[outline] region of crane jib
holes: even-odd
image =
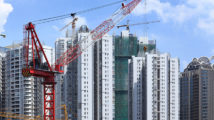
[[[95,40],[100,39],[108,32],[114,27],[114,24],[112,19],[109,19],[105,21],[91,32],[92,39]]]
[[[124,19],[127,15],[131,13],[134,9],[141,1],[142,0],[134,0],[132,1],[126,5],[122,4],[122,7],[118,10],[109,18],[103,22],[99,25],[82,40],[77,44],[76,44],[70,48],[57,59],[55,65],[56,69],[52,69],[51,65],[49,63],[43,48],[42,44],[41,44],[34,27],[34,24],[30,23],[29,24],[25,26],[24,37],[24,52],[27,52],[24,54],[26,61],[26,68],[27,69],[23,68],[22,73],[25,77],[32,76],[39,77],[43,77],[44,79],[43,85],[44,97],[44,120],[55,120],[55,85],[56,83],[54,79],[55,79],[55,75],[56,71],[60,73],[64,73],[61,71],[61,67],[70,63],[76,59],[84,52],[90,47],[92,46],[114,27],[117,24]],[[42,63],[40,57],[41,59],[40,53],[44,55],[45,61],[47,62],[48,66],[47,70],[41,69],[40,68],[46,67],[38,64]],[[43,23],[46,22],[60,19],[66,17],[66,14],[65,16],[61,16],[45,19],[43,19]],[[87,44],[82,47],[82,43],[88,39],[89,37],[89,40],[91,36],[92,40],[92,41],[87,43]],[[29,52],[31,48],[32,55],[30,56],[29,57]],[[31,66],[31,60],[33,64]],[[28,58],[32,57],[32,59]]]
[[[134,9],[141,1],[142,0],[135,0],[126,5],[121,7],[120,9],[113,14],[110,18],[106,20],[92,31],[91,32],[92,39],[96,41],[98,39],[100,39],[113,28],[114,28],[114,26],[120,22],[124,17],[131,13]]]

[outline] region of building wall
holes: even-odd
[[[114,95],[113,94],[113,73],[114,75],[113,70],[113,37],[107,35],[103,37],[101,41],[102,41],[102,59],[102,78],[103,82],[102,87],[102,103],[105,103],[103,104],[102,113],[102,120],[112,120],[113,118],[113,109],[114,111],[113,99]]]
[[[139,38],[139,41],[138,39],[135,35],[131,34],[127,31],[122,31],[120,36],[115,36],[114,39],[114,43],[115,47],[114,51],[115,61],[115,120],[127,120],[133,118],[129,116],[130,112],[129,104],[129,85],[130,83],[128,73],[128,59],[131,59],[132,56],[139,57],[144,57],[146,52],[147,53],[156,52],[156,44],[155,40],[148,40],[148,38],[144,39]],[[142,101],[145,102],[145,101],[146,100]],[[144,115],[143,115],[144,117],[146,116]]]
[[[179,118],[179,107],[177,107],[179,102],[178,100],[179,94],[179,89],[178,85],[179,81],[179,60],[176,58],[172,58],[167,54],[162,54],[158,53],[156,54],[146,54],[146,58],[145,62],[146,66],[145,69],[146,72],[145,77],[146,81],[144,83],[143,81],[143,86],[145,93],[143,91],[143,97],[147,100],[144,100],[143,104],[145,104],[146,108],[143,112],[144,116],[145,116],[144,120],[178,120]]]
[[[36,116],[38,115],[42,116],[43,112],[43,93],[42,84],[41,84],[43,80],[42,78],[30,77],[26,78],[22,76],[22,68],[26,66],[23,65],[25,64],[25,60],[23,56],[23,48],[21,44],[17,45],[15,46],[17,47],[12,47],[6,52],[5,71],[6,80],[5,83],[5,104],[7,109],[6,112],[10,112],[19,114],[23,114],[32,116]],[[51,49],[46,49],[45,52],[50,53],[52,53],[48,51]],[[29,56],[32,56],[31,51],[30,49]],[[52,56],[48,54],[47,54],[48,57]],[[44,49],[50,47],[44,47]],[[52,59],[51,58],[47,58],[50,59]]]
[[[129,88],[129,101],[130,99],[129,104],[129,113],[132,113],[130,114],[129,115],[129,119],[132,120],[142,120],[143,118],[143,89],[142,85],[144,84],[143,81],[143,66],[145,66],[145,58],[141,57],[134,57],[133,55],[132,59],[129,60],[129,81],[130,79]]]
[[[66,88],[64,88],[66,83],[64,76],[64,74],[57,74],[55,78],[55,80],[57,83],[55,87],[56,93],[56,98],[55,100],[56,108],[61,108],[61,105],[66,103],[67,102],[66,100],[66,96],[67,98],[66,93],[67,92],[66,90],[65,92]],[[64,37],[60,38],[56,38],[58,39],[55,41],[55,59],[54,59],[55,61],[68,49],[69,41],[71,41],[71,38],[66,38],[68,37],[63,38]],[[60,119],[64,114],[64,111],[61,109],[56,109],[56,118]],[[63,69],[65,74],[67,71],[67,66],[63,66],[65,67]]]
[[[93,48],[91,45],[87,50],[82,53],[82,55],[77,58],[78,60],[78,65],[77,69],[78,69],[77,75],[78,87],[78,120],[93,120],[93,70],[94,72],[93,63]],[[81,45],[82,48],[86,47],[88,43],[92,41],[92,39],[90,38],[86,40],[83,39],[90,33],[79,33],[78,35],[78,39],[79,41],[84,40],[83,42]]]
[[[77,120],[77,111],[78,103],[77,105],[78,101],[78,89],[77,72],[77,67],[78,67],[77,63],[77,59],[73,61],[73,62],[68,65],[66,74],[65,75],[65,83],[64,87],[65,103],[68,110],[68,115],[69,119],[73,120]]]
[[[180,78],[180,84],[181,82],[180,91],[180,116],[181,120],[190,120],[194,119],[201,120],[209,120],[213,119],[213,112],[214,106],[213,101],[214,101],[212,96],[213,94],[213,83],[214,69],[208,58],[204,57],[200,57],[202,58],[194,58],[187,67],[182,74]]]
[[[213,93],[214,89],[214,70],[210,71],[208,71],[208,77],[207,75],[208,79],[208,93],[207,91],[208,97],[208,104],[209,102],[208,109],[208,120],[213,120],[214,118],[214,91]]]
[[[128,91],[129,87],[128,68],[128,59],[130,59],[132,55],[133,56],[137,56],[137,42],[137,37],[133,35],[129,34],[129,32],[127,31],[123,31],[121,34],[121,36],[115,36],[114,39],[114,43],[115,47],[114,51],[115,61],[115,120],[128,120]]]
[[[179,120],[180,118],[179,114],[180,110],[179,107],[180,109],[180,90],[179,86],[180,84],[178,75],[179,77],[180,73],[180,70],[179,72],[180,68],[180,63],[178,59],[176,58],[171,58],[170,61],[170,75],[169,88],[170,86],[169,91],[170,91],[169,94],[169,106],[170,104],[169,109],[170,109],[169,112],[169,120]]]
[[[106,35],[102,39],[98,41],[94,46],[91,46],[85,51],[77,59],[73,61],[68,65],[67,70],[65,76],[65,90],[66,102],[67,108],[71,111],[68,111],[69,119],[76,120],[112,120],[114,116],[114,94],[113,90],[114,84],[113,71],[114,67],[113,58],[113,40],[112,36]],[[74,41],[74,43],[79,41],[84,40],[81,46],[83,48],[93,41],[90,39],[85,39],[85,37],[89,35],[89,29],[85,26],[81,26],[80,30],[78,31],[77,36]]]
[[[82,87],[82,82],[79,82],[80,79],[84,79],[80,77],[81,73],[80,72],[82,68],[80,68],[81,64],[81,59],[84,59],[82,58],[78,58],[69,63],[66,69],[66,72],[64,76],[65,79],[64,80],[63,88],[64,90],[62,94],[65,96],[64,99],[68,110],[68,118],[74,120],[81,119],[82,114],[81,113],[83,101],[80,100],[82,99],[78,99],[82,96],[82,92],[87,92],[87,90],[85,91],[81,90],[83,86]],[[81,27],[77,33],[72,37],[73,40],[69,42],[68,46],[73,45],[80,41],[81,40],[87,35],[88,35],[89,29],[86,27],[88,26],[81,26]],[[87,54],[83,57],[86,59],[88,57]],[[89,67],[88,64],[85,64],[86,62],[83,65]],[[86,33],[81,35],[80,34],[80,33]],[[89,68],[85,68],[85,69],[90,70]],[[89,78],[83,78],[87,80],[87,79]],[[68,34],[65,36],[69,36]],[[89,108],[85,108],[83,109],[87,109]],[[90,84],[91,86],[91,81]],[[91,57],[90,55],[89,57]],[[90,62],[92,62],[91,60]],[[84,104],[86,104],[85,102]],[[84,117],[86,117],[85,115]]]
[[[168,78],[169,80],[168,71],[168,60],[169,59],[167,54],[160,54],[162,55],[154,54],[147,54],[146,58],[147,57],[148,58],[147,63],[147,68],[153,68],[147,71],[147,83],[151,83],[149,85],[149,89],[151,89],[146,91],[151,92],[153,93],[151,94],[147,93],[147,102],[151,103],[147,105],[148,106],[146,107],[150,109],[147,115],[147,119],[160,120],[166,120],[168,116],[168,87]],[[152,81],[153,82],[148,82],[148,81]],[[148,89],[148,86],[147,87]],[[151,99],[148,99],[149,98]]]
[[[35,81],[36,77],[35,79],[32,77],[28,78],[24,78],[21,73],[22,68],[24,65],[24,60],[22,51],[23,51],[22,47],[20,46],[21,47],[14,48],[8,51],[7,50],[6,61],[6,80],[7,78],[6,85],[6,108],[8,108],[7,112],[11,112],[19,114],[32,115],[37,114],[39,113],[35,113],[36,109],[34,106],[37,102],[37,99],[34,100],[34,97],[33,97],[36,90],[35,87],[39,87],[38,86]]]
[[[114,87],[113,76],[114,72],[113,71],[114,67],[113,64],[113,37],[108,35],[105,35],[102,39],[97,42],[94,48],[94,120],[112,120],[114,115],[114,98],[113,85]]]
[[[193,88],[192,85],[193,87],[192,81],[193,83],[193,79],[189,77],[192,76],[193,72],[191,73],[192,72],[187,72],[184,74],[183,72],[180,79],[180,119],[183,120],[190,120],[191,116],[191,107],[190,107],[191,105],[189,104],[193,103],[193,96],[192,92]]]
[[[0,51],[0,112],[4,112],[5,108],[5,84],[4,86],[5,80],[5,53]],[[2,117],[0,117],[0,120],[2,120]]]

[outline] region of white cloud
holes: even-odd
[[[146,13],[145,10],[145,5],[144,3],[140,3],[137,7],[133,12],[134,15],[141,15],[147,13],[155,12],[164,22],[169,22],[167,21],[172,20],[178,22],[182,22],[188,19],[193,15],[194,11],[190,8],[184,5],[179,5],[173,6],[168,2],[160,2],[160,0],[148,0],[147,4]]]
[[[53,25],[52,28],[57,31],[59,31],[59,28],[55,25]]]
[[[8,16],[12,11],[13,9],[12,5],[4,2],[4,0],[0,0],[0,33],[1,33],[5,31],[4,28],[5,23],[6,24]]]
[[[214,28],[213,30],[214,26],[214,10],[210,10],[212,11],[209,11],[209,14],[207,18],[203,18],[199,19],[198,23],[198,27],[203,30],[207,32],[207,33],[214,34]]]
[[[63,25],[64,26],[59,26],[61,27],[54,25],[51,27],[56,31],[60,31],[61,32],[61,36],[64,36],[65,32],[63,32],[67,29],[71,30],[72,24],[71,23],[73,20],[73,18],[68,18],[64,20]],[[77,16],[75,17],[79,19],[76,21],[76,29],[80,29],[78,28],[82,25],[87,25],[87,21],[85,17],[79,16]],[[68,32],[70,32],[69,30]]]
[[[159,0],[147,0],[147,4],[146,13],[150,13],[152,12],[156,13],[158,17],[160,17],[163,22],[167,22],[171,21],[181,23],[191,20],[194,21],[196,21],[197,24],[195,26],[200,29],[208,33],[213,34],[214,34],[214,0],[187,0],[182,4],[173,5],[169,2],[162,2]],[[133,12],[133,14],[137,16],[145,14],[145,7],[144,3],[140,3],[137,7]]]

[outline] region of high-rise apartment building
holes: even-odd
[[[93,90],[93,80],[94,78],[93,73],[94,69],[93,65],[93,46],[91,46],[86,49],[77,59],[77,79],[76,79],[78,83],[77,88],[78,91],[77,96],[77,116],[78,120],[93,120],[93,109],[94,111],[93,105],[94,101],[93,96],[94,95]],[[90,33],[86,31],[82,31],[83,27],[80,31],[80,33],[78,33],[77,38],[78,41],[82,41],[83,39],[82,45],[81,43],[80,47],[83,48],[88,45],[87,44],[91,42],[93,40],[89,37],[87,40],[86,38],[89,34]]]
[[[143,57],[135,57],[133,55],[131,59],[129,59],[129,120],[143,120],[144,116],[143,111],[145,110],[143,105],[145,104],[143,103],[145,99],[143,95],[143,91],[146,89],[143,89],[143,84],[144,86],[145,82],[143,78],[145,78],[144,74],[146,73],[142,71],[145,71],[145,58]]]
[[[115,63],[115,120],[128,120],[128,86],[129,82],[128,73],[128,59],[130,59],[132,55],[133,56],[137,56],[138,49],[137,44],[138,44],[137,37],[131,34],[130,35],[128,31],[122,31],[121,35],[119,36],[115,36],[114,39],[114,43],[115,47],[114,51]]]
[[[179,60],[176,58],[172,58],[167,54],[148,54],[146,57],[146,69],[147,67],[146,76],[146,98],[146,109],[147,113],[146,114],[147,120],[164,120],[168,119],[177,120],[179,119],[179,65]]]
[[[85,51],[77,59],[73,61],[68,65],[67,70],[65,76],[65,84],[64,88],[65,94],[65,101],[67,108],[72,110],[68,112],[70,119],[77,120],[112,120],[114,115],[114,111],[113,84],[113,40],[112,36],[106,35],[93,46],[91,46]],[[91,38],[85,39],[89,34],[89,29],[85,26],[81,26],[73,42],[75,43],[79,41],[84,40],[80,47],[84,47],[93,40]]]
[[[138,41],[138,38],[134,35],[129,33],[129,31],[122,31],[120,36],[114,36],[114,46],[115,68],[114,72],[115,70],[115,120],[128,120],[129,116],[129,103],[128,101],[129,97],[128,93],[129,89],[129,85],[128,68],[128,59],[131,59],[133,55],[134,56],[136,57],[139,56],[145,56],[145,52],[149,52],[157,50],[156,49],[156,44],[155,40],[149,40],[146,38],[140,38]]]
[[[26,78],[22,76],[22,69],[24,66],[25,62],[22,44],[13,44],[13,45],[6,47],[10,50],[7,50],[6,54],[5,63],[5,79],[6,79],[4,84],[5,86],[5,97],[4,95],[5,103],[5,111],[19,114],[23,114],[31,116],[35,116],[39,115],[42,116],[43,112],[43,101],[42,82],[42,78],[30,77]],[[46,54],[49,60],[51,61],[53,54],[52,48],[45,46],[43,46]],[[28,55],[31,56],[31,50]]]
[[[64,69],[64,74],[57,74],[55,78],[55,80],[57,83],[55,86],[56,94],[55,92],[56,96],[55,102],[56,108],[61,108],[61,105],[66,103],[68,101],[65,101],[66,94],[64,93],[66,92],[64,88],[65,82],[65,78],[64,76],[67,71],[67,66],[64,66],[63,71]],[[70,44],[71,46],[71,38],[68,37],[68,30],[66,36],[67,37],[62,37],[57,39],[55,42],[55,60],[57,60],[68,48]],[[56,109],[56,116],[54,116],[58,119],[62,118],[64,114],[64,111],[61,109]]]
[[[4,112],[6,109],[5,105],[6,101],[5,98],[6,94],[5,83],[6,79],[5,78],[5,61],[7,48],[3,47],[0,47],[0,64],[1,62],[0,67],[0,87],[1,85],[0,92],[0,96],[1,94],[0,99],[0,112]],[[4,118],[5,117],[0,117],[0,120],[3,120]]]
[[[113,120],[114,118],[114,90],[113,92],[114,86],[114,77],[113,79],[114,73],[113,69],[114,71],[113,43],[113,37],[109,35],[105,35],[102,39],[95,44],[94,51],[94,120]]]
[[[186,67],[180,78],[180,120],[213,120],[214,118],[214,94],[213,90],[214,86],[214,66],[211,62],[207,57],[203,57],[199,58],[194,58],[190,64]]]
[[[129,88],[129,119],[132,120],[179,120],[179,60],[176,58],[170,58],[169,54],[151,53],[146,53],[145,57],[133,57],[129,61],[129,81],[130,79]]]
[[[5,100],[3,96],[5,95],[5,85],[4,87],[5,79],[5,54],[6,56],[5,51],[1,51],[1,48],[0,50],[0,112],[3,112],[5,107]],[[0,120],[2,119],[0,116]]]

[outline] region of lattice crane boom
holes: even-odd
[[[142,1],[140,0],[133,0],[133,1],[126,5],[122,4],[122,7],[114,13],[113,14],[111,17],[106,20],[101,24],[98,26],[93,30],[92,30],[88,36],[77,44],[72,47],[65,52],[61,57],[57,59],[55,65],[56,65],[55,70],[57,71],[64,72],[59,69],[61,68],[65,65],[66,65],[74,60],[84,52],[89,47],[93,45],[99,40],[107,33],[112,29],[113,29],[116,24],[117,24],[122,20],[129,14],[133,11],[136,6]],[[80,44],[89,38],[93,39],[92,40],[91,42],[86,45],[86,46],[82,48]]]
[[[76,44],[72,46],[64,53],[62,55],[59,59],[57,59],[55,65],[54,63],[54,68],[52,68],[47,58],[42,45],[41,44],[35,30],[34,24],[30,22],[25,26],[24,43],[24,49],[26,61],[26,68],[22,68],[22,73],[24,77],[34,76],[36,77],[40,77],[44,78],[43,86],[44,96],[44,120],[55,120],[55,85],[56,83],[54,79],[56,73],[63,73],[63,72],[60,68],[66,65],[74,60],[84,52],[86,51],[88,47],[92,46],[95,42],[99,40],[107,33],[117,24],[135,9],[134,8],[143,0],[134,0],[132,1],[126,5],[122,4],[122,7],[118,10],[109,18],[102,23],[93,30],[90,33],[87,37]],[[89,38],[93,40],[84,47],[80,45]],[[42,66],[42,62],[41,58],[42,54],[44,56],[46,64],[46,67]],[[29,51],[31,48],[31,60],[29,56]],[[55,16],[54,19],[56,18]],[[43,19],[46,20],[48,19]]]

